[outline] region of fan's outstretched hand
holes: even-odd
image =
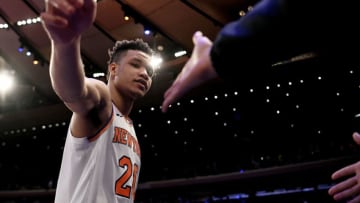
[[[192,89],[199,86],[207,81],[215,78],[218,76],[213,67],[211,61],[210,56],[210,52],[212,45],[212,41],[208,37],[204,36],[202,32],[198,31],[194,33],[192,40],[194,44],[194,48],[191,56],[175,80],[172,84],[167,90],[164,95],[164,99],[162,105],[162,111],[165,112],[168,110],[169,105],[170,105],[181,98]]]

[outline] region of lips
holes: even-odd
[[[136,81],[136,82],[141,84],[144,88],[144,90],[147,90],[148,88],[147,82],[145,80],[139,79],[134,81]]]

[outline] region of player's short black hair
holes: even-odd
[[[108,50],[109,58],[108,63],[107,61],[108,66],[109,64],[118,62],[122,55],[124,53],[129,50],[134,50],[141,51],[151,56],[155,53],[154,52],[153,50],[149,45],[149,44],[142,39],[140,38],[136,38],[138,39],[130,40],[126,40],[116,41],[115,45],[110,49]],[[107,79],[109,75],[109,71],[107,74]]]
[[[109,57],[108,64],[108,65],[119,60],[121,54],[129,50],[136,50],[141,51],[151,56],[152,56],[154,52],[147,42],[146,42],[139,38],[138,38],[134,40],[127,40],[117,41],[113,47],[113,48],[108,50]]]

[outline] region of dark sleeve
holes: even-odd
[[[314,35],[311,33],[302,31],[304,26],[309,26],[308,21],[313,19],[310,14],[307,21],[301,14],[303,11],[304,5],[307,0],[300,1],[296,0],[263,0],[256,5],[252,11],[238,20],[230,23],[223,27],[214,41],[212,49],[210,53],[212,62],[217,72],[223,78],[238,80],[252,80],[262,75],[266,75],[266,71],[275,63],[304,52],[313,48],[299,42],[304,40],[295,39],[301,35]]]

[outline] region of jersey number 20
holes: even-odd
[[[115,184],[115,192],[116,194],[130,199],[130,198],[132,194],[133,199],[135,199],[136,185],[138,170],[139,170],[138,165],[135,164],[133,167],[132,162],[129,157],[123,156],[123,157],[119,159],[119,166],[126,169],[124,173],[119,177]],[[129,180],[132,176],[133,177],[132,182],[132,186],[129,186],[125,184],[129,181]]]

